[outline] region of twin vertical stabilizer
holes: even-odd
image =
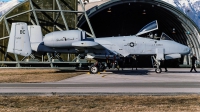
[[[28,31],[28,28],[26,23],[19,22],[17,23],[12,23],[11,32],[10,31],[10,36],[8,44],[7,52],[8,52],[21,55],[24,56],[28,56],[30,55],[32,51],[31,48],[30,39]]]
[[[28,26],[28,33],[30,38],[30,42],[33,43],[39,43],[43,42],[43,38],[42,33],[41,26],[37,25],[32,25]]]

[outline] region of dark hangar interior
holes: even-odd
[[[116,36],[123,36],[134,35],[138,33],[145,25],[157,19],[158,25],[158,30],[152,32],[153,34],[157,34],[158,38],[162,32],[166,33],[169,36],[175,41],[188,46],[191,47],[193,53],[197,54],[199,57],[199,48],[200,46],[198,40],[199,33],[199,29],[193,21],[189,18],[181,11],[177,8],[165,2],[158,0],[120,0],[116,1],[112,1],[105,3],[102,5],[96,6],[87,11],[88,16],[93,29],[97,38],[101,37]],[[79,22],[78,27],[90,32],[90,30],[86,21],[85,18],[79,18]],[[147,66],[151,65],[150,56],[139,56],[139,61],[147,60],[141,63],[148,62]],[[173,60],[173,64],[169,66],[177,66],[179,62],[179,64],[184,64],[184,57],[180,58],[182,59],[177,60]],[[141,35],[148,38],[149,33]],[[189,63],[189,59],[188,55],[185,59]],[[174,64],[177,63],[177,65]]]

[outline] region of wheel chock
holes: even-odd
[[[90,74],[90,72],[87,72],[87,74]]]
[[[100,74],[100,72],[97,73]]]

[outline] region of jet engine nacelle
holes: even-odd
[[[44,40],[43,38],[44,44],[45,46],[52,47],[71,47],[73,42],[75,42],[83,40],[86,38],[85,33],[84,31],[74,30],[69,30],[65,31],[56,31],[45,35]]]

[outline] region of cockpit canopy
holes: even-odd
[[[150,36],[149,34],[150,38],[154,38],[152,37],[157,36],[157,35],[152,36],[154,35],[151,33],[153,31],[158,29],[158,24],[156,19],[155,21],[153,21],[148,24],[141,29],[136,35],[137,36],[147,33],[149,33],[150,31]],[[173,41],[174,40],[170,38],[167,34],[163,33],[162,32],[160,39],[161,40],[169,40]]]
[[[143,27],[136,35],[138,36],[144,34],[158,29],[158,27],[157,20],[156,20],[152,22]]]

